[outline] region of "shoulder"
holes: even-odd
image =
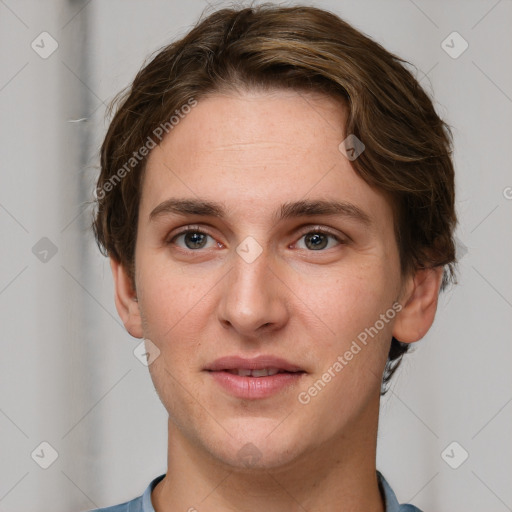
[[[146,512],[143,507],[142,496],[140,496],[132,500],[121,504],[120,504],[103,508],[95,509],[88,512]]]
[[[380,489],[385,502],[385,512],[420,512],[422,511],[413,505],[409,504],[399,504],[396,496],[389,484],[381,473],[377,471],[378,480]]]
[[[151,493],[155,486],[164,478],[165,474],[163,474],[152,480],[142,495],[124,503],[112,506],[91,510],[88,512],[155,512],[151,500]]]

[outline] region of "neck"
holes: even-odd
[[[316,448],[281,467],[250,469],[230,466],[213,457],[197,444],[185,438],[172,421],[169,421],[168,469],[165,478],[153,489],[152,500],[156,512],[170,512],[176,510],[206,512],[250,511],[281,512],[302,512],[306,510],[321,510],[325,512],[385,512],[377,481],[375,461],[378,420],[378,405],[369,409],[369,417],[364,419],[364,429],[360,422]]]

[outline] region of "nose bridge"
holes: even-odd
[[[262,251],[256,256],[254,252],[255,248],[250,246],[250,240],[247,245],[241,244],[237,249],[237,253],[233,254],[231,270],[228,274],[223,292],[219,310],[220,319],[223,324],[230,325],[242,334],[247,335],[255,334],[261,326],[272,326],[276,328],[282,326],[286,319],[287,314],[282,289],[276,284],[276,278],[270,268],[270,262],[266,251]]]

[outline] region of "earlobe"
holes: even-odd
[[[405,343],[411,343],[419,340],[424,337],[430,328],[434,320],[437,307],[439,292],[443,275],[443,267],[436,267],[432,268],[422,269],[417,270],[415,274],[409,278],[404,295],[402,298],[402,309],[397,316],[393,331],[393,336],[398,340]]]
[[[133,286],[132,281],[125,268],[121,263],[110,257],[110,263],[114,281],[115,293],[115,302],[118,313],[125,327],[129,334],[137,338],[143,338],[142,325],[141,316],[137,296]]]

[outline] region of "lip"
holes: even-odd
[[[273,396],[289,387],[297,384],[306,372],[301,368],[283,359],[269,355],[263,355],[250,359],[237,356],[230,356],[219,358],[209,365],[205,369],[216,383],[231,395],[237,398],[249,400],[261,399]],[[259,370],[265,368],[277,368],[285,372],[262,377],[240,376],[226,371],[236,369]]]
[[[244,358],[240,356],[226,356],[216,360],[205,368],[205,370],[214,372],[217,371],[239,369],[258,370],[266,368],[277,368],[284,371],[291,372],[302,372],[304,370],[298,366],[291,363],[284,359],[270,355],[261,355],[254,358]]]

